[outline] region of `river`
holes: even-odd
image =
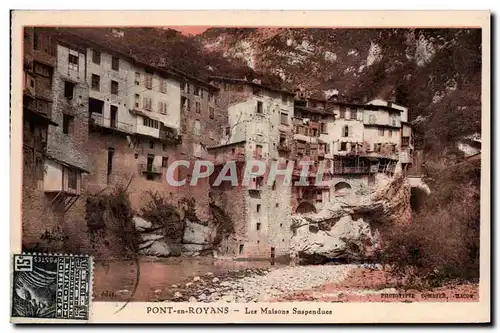
[[[139,280],[137,288],[131,300],[136,301],[147,301],[157,299],[157,290],[164,290],[174,284],[180,284],[192,277],[203,275],[210,272],[215,275],[246,268],[275,268],[284,266],[278,264],[271,266],[269,261],[240,261],[202,257],[176,257],[174,258],[141,258],[139,262]],[[97,262],[94,266],[94,284],[93,289],[94,301],[113,301],[125,299],[120,294],[129,295],[134,288],[137,275],[137,266],[133,260],[114,260],[105,262]]]

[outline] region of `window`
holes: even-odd
[[[187,102],[186,104],[187,98],[182,96],[181,97],[181,104],[180,102],[181,111],[186,107],[188,106],[186,106]]]
[[[191,100],[189,99],[187,99],[187,110],[190,111],[191,111]]]
[[[67,135],[72,134],[73,132],[73,128],[74,116],[63,114],[63,133]]]
[[[100,76],[95,74],[92,74],[91,79],[91,86],[92,90],[100,91]]]
[[[139,108],[140,106],[140,96],[139,94],[135,94],[135,107]]]
[[[49,67],[45,65],[39,63],[35,63],[34,66],[34,72],[37,74],[44,76],[50,76],[51,72]]]
[[[196,112],[199,113],[201,112],[201,104],[198,102],[196,102],[195,105]]]
[[[68,174],[68,188],[75,190],[77,189],[77,174],[75,171],[68,169],[67,168]]]
[[[34,50],[38,50],[39,48],[39,37],[37,32],[35,31],[34,30],[33,41],[33,46]]]
[[[118,82],[112,80],[111,83],[111,94],[116,95],[118,95]]]
[[[161,101],[158,104],[158,112],[162,114],[167,114],[167,102]]]
[[[261,223],[256,223],[256,229],[258,232],[261,228]],[[258,206],[260,206],[259,204]]]
[[[159,122],[156,120],[151,119],[146,117],[143,117],[143,125],[147,127],[156,128],[154,129],[159,129]]]
[[[325,154],[329,154],[330,152],[330,145],[329,143],[325,143],[324,146],[324,148]]]
[[[153,141],[149,141],[149,149],[154,149],[155,147],[155,145]]]
[[[402,140],[401,146],[404,147],[410,146],[409,145],[410,141],[410,137],[406,136],[404,136],[403,135]]]
[[[357,118],[357,109],[355,108],[351,108],[350,111],[350,119],[356,120]]]
[[[165,79],[161,78],[160,79],[160,92],[163,93],[167,93],[167,83]]]
[[[230,128],[229,126],[228,126],[226,127],[225,128],[225,135],[230,135],[230,131],[231,133]]]
[[[139,72],[135,72],[135,81],[134,79],[135,85],[140,85],[140,74]]]
[[[150,90],[152,89],[152,86],[153,78],[151,74],[146,74],[145,79],[145,87]]]
[[[288,114],[283,112],[280,113],[281,120],[281,124],[286,125],[288,125]]]
[[[78,63],[79,59],[77,55],[73,54],[70,53],[68,57],[68,65],[70,70],[73,70],[78,71]]]
[[[167,168],[168,166],[168,157],[164,157],[163,155],[162,160],[162,168]]]
[[[256,212],[260,212],[261,206],[261,204],[257,204],[256,207]]]
[[[108,147],[108,154],[107,169],[107,173],[108,177],[112,172],[112,169],[114,153],[115,151],[113,147]]]
[[[95,65],[96,64],[100,65],[101,61],[101,55],[100,51],[96,50],[93,50],[92,55],[92,61]]]
[[[374,145],[374,151],[376,152],[380,152],[381,150],[381,143],[378,143]]]
[[[44,100],[40,100],[42,99],[38,100],[37,101],[37,111],[40,113],[45,114],[49,114],[50,110],[50,103]]]
[[[383,128],[379,128],[378,131],[379,136],[384,136],[384,129]]]
[[[149,97],[144,97],[143,102],[143,107],[146,111],[147,110],[151,111],[152,109],[152,99]]]
[[[75,84],[71,82],[67,81],[65,81],[64,86],[64,94],[65,98],[72,100],[74,96],[74,88]]]
[[[195,91],[194,92],[195,96],[201,96],[201,90],[202,92],[201,88],[197,87],[195,87]]]
[[[112,70],[118,71],[119,69],[119,58],[113,56],[112,59]]]
[[[345,107],[340,107],[339,112],[339,118],[343,118],[341,119],[345,118]]]
[[[185,91],[186,87],[186,83],[185,82],[181,82],[180,85],[180,87],[181,91]]]
[[[214,102],[215,100],[215,95],[213,93],[209,93],[208,98],[209,102]]]
[[[201,158],[204,151],[204,147],[199,143],[194,143],[193,146],[193,155],[198,158]]]
[[[263,102],[259,101],[257,103],[257,113],[262,114],[263,112]]]
[[[390,129],[388,129],[388,136],[391,137],[392,137],[393,133],[394,132]]]
[[[201,124],[200,120],[195,120],[193,131],[194,134],[198,136],[201,135]]]
[[[154,155],[150,154],[148,154],[147,157],[147,170],[148,172],[152,172],[153,170]]]
[[[240,244],[239,247],[239,253],[240,255],[243,254],[244,249],[244,245],[242,244]]]
[[[212,120],[214,117],[214,112],[215,114],[214,109],[213,107],[209,107],[209,116]]]
[[[343,127],[343,129],[342,136],[344,137],[348,137],[349,135],[349,128],[347,125]]]
[[[347,149],[347,143],[345,142],[341,142],[340,149],[340,151],[346,151]]]
[[[117,127],[117,123],[118,107],[114,105],[111,105],[110,108],[110,126],[111,128],[115,128]]]
[[[322,123],[321,121],[320,126],[321,133],[327,134],[328,132],[327,127],[327,123],[323,122]]]
[[[262,157],[262,150],[263,146],[259,145],[256,145],[255,154],[255,156],[259,158]]]

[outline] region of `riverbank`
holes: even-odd
[[[182,258],[163,260],[155,260],[141,259],[138,284],[135,292],[132,297],[137,274],[136,263],[119,261],[97,265],[94,280],[94,301],[124,301],[132,298],[132,301],[167,302],[202,302],[206,303],[217,302],[231,303],[308,301],[327,302],[393,302],[434,301],[478,301],[478,284],[457,284],[426,290],[418,290],[405,285],[395,279],[379,265],[357,264],[340,264],[297,266],[272,266],[267,262],[246,262],[208,258],[188,259]]]
[[[311,301],[322,302],[475,302],[479,300],[479,285],[476,283],[449,283],[443,286],[432,288],[420,288],[411,283],[405,283],[391,276],[389,272],[385,271],[379,267],[375,268],[359,267],[350,271],[346,279],[336,283],[328,283],[316,288],[299,291],[276,299],[273,301],[284,302]]]

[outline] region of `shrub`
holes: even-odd
[[[88,197],[86,203],[86,213],[87,225],[93,242],[100,237],[104,239],[104,244],[108,245],[118,239],[123,251],[125,255],[134,255],[139,251],[140,238],[140,234],[136,229],[133,219],[134,213],[129,198],[126,187],[118,186],[111,192],[107,194],[102,192]],[[114,239],[106,239],[109,237]]]
[[[184,229],[184,223],[177,208],[167,202],[166,198],[157,192],[149,192],[148,194],[150,200],[141,209],[141,214],[143,218],[153,223],[153,225],[159,228],[163,228],[165,232],[164,235],[166,239],[182,241]]]
[[[440,171],[438,179],[430,180],[432,193],[421,209],[413,214],[412,223],[408,225],[396,227],[384,236],[384,248],[380,256],[382,263],[390,265],[393,274],[400,277],[409,277],[422,283],[436,286],[452,280],[471,281],[479,279],[479,230],[480,220],[479,209],[480,205],[479,188],[480,164],[466,162]]]

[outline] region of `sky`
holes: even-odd
[[[205,31],[211,27],[207,26],[169,26],[166,28],[169,28],[177,30],[181,32],[182,34],[187,35],[195,35],[203,33]]]

